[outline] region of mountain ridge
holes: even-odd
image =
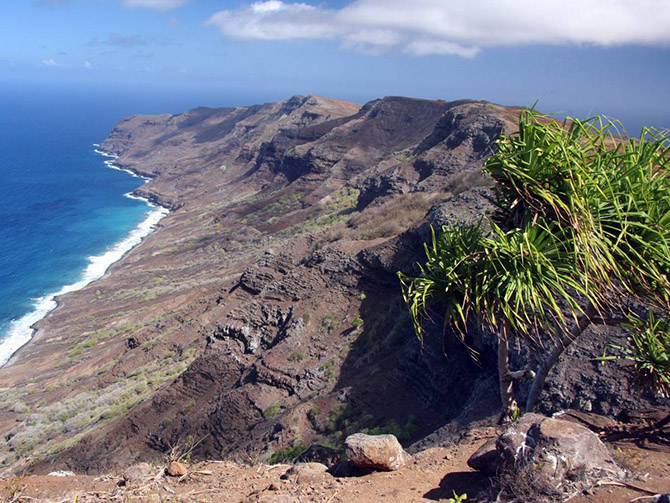
[[[250,107],[215,109],[200,107],[179,115],[135,116],[120,121],[100,149],[118,156],[114,164],[152,179],[135,193],[172,209],[157,230],[110,269],[101,280],[62,299],[59,308],[39,324],[36,338],[0,373],[0,388],[7,392],[7,402],[24,404],[0,411],[0,429],[8,443],[0,452],[0,462],[5,468],[47,471],[59,466],[93,474],[138,460],[156,460],[177,446],[198,439],[195,457],[263,458],[315,442],[334,444],[354,429],[395,432],[418,449],[457,438],[464,423],[492,420],[498,409],[491,340],[473,333],[471,343],[482,353],[482,367],[477,367],[461,344],[434,326],[424,348],[414,339],[395,275],[419,262],[430,227],[476,218],[487,212],[490,182],[480,169],[500,133],[512,133],[519,110],[471,100],[453,102],[387,96],[362,106],[311,95]],[[545,410],[573,405],[611,415],[639,403],[617,363],[605,368],[577,369],[577,383],[549,382]],[[576,346],[556,372],[570,375],[571,362],[581,360],[594,348]],[[612,334],[594,338],[595,347]]]

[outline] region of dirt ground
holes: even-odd
[[[265,465],[247,466],[225,461],[213,461],[190,464],[187,475],[169,478],[164,472],[165,467],[153,466],[148,478],[122,486],[122,474],[95,477],[78,475],[64,477],[36,475],[0,479],[0,501],[9,503],[170,502],[196,503],[217,502],[273,503],[417,502],[446,501],[455,494],[468,493],[467,502],[494,502],[490,478],[467,467],[467,459],[477,448],[494,435],[493,429],[470,433],[458,446],[430,448],[415,455],[408,465],[395,472],[375,472],[364,476],[335,478],[326,473],[284,476],[290,465]],[[649,444],[643,447],[624,442],[612,446],[617,459],[631,474],[624,486],[604,485],[585,494],[574,495],[570,500],[575,503],[627,503],[633,501],[651,501],[650,495],[670,491],[670,450],[667,445]]]

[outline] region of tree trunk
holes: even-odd
[[[590,302],[586,308],[583,314],[579,316],[577,322],[568,333],[564,333],[558,337],[558,341],[543,361],[539,365],[529,393],[526,405],[526,412],[532,412],[536,406],[540,395],[544,387],[547,376],[549,372],[557,362],[560,356],[575,339],[579,337],[590,324],[592,319],[597,313],[596,307]]]
[[[505,324],[505,328],[501,334],[498,334],[498,369],[500,392],[502,403],[503,416],[502,417],[502,422],[507,422],[510,418],[514,416],[518,408],[514,395],[513,385],[514,379],[510,376],[509,359],[509,324],[506,319]]]

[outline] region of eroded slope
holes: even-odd
[[[422,256],[422,244],[429,234],[425,216],[435,225],[475,218],[487,211],[488,181],[480,169],[500,132],[512,132],[517,111],[482,102],[449,102],[390,97],[360,106],[310,95],[248,108],[196,109],[180,115],[137,116],[121,121],[101,147],[120,156],[116,163],[154,178],[138,191],[173,209],[157,230],[96,283],[61,299],[61,306],[39,325],[37,338],[0,372],[4,406],[0,410],[0,428],[8,442],[0,450],[2,464],[19,469],[39,457],[37,470],[64,466],[91,473],[138,459],[160,458],[171,449],[199,440],[195,456],[250,459],[287,456],[316,441],[337,446],[342,436],[355,430],[393,431],[404,441],[438,442],[465,421],[490,418],[498,408],[490,339],[473,337],[472,344],[481,350],[481,366],[477,366],[454,338],[442,337],[439,325],[422,349],[413,336],[394,273],[411,269]],[[616,411],[628,403],[622,379],[610,384],[612,368],[601,375],[587,368],[582,388],[600,389],[598,397],[621,397],[609,409]],[[576,400],[575,389],[553,387],[555,407]]]

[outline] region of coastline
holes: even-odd
[[[67,293],[80,290],[104,276],[111,265],[119,261],[156,229],[157,223],[171,211],[166,207],[154,203],[143,197],[137,196],[131,192],[124,194],[124,197],[144,201],[150,210],[146,218],[142,221],[122,240],[113,244],[99,255],[87,257],[88,264],[82,272],[79,280],[69,285],[65,285],[56,292],[50,293],[36,299],[33,309],[10,323],[0,343],[0,368],[13,362],[22,348],[35,338],[36,330],[35,325],[49,315],[59,304],[57,298]],[[110,159],[103,162],[109,168],[125,172],[147,183],[151,179],[129,170],[115,165],[114,160],[119,156],[100,150],[100,144],[93,144],[95,152]]]

